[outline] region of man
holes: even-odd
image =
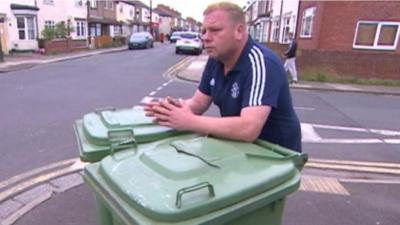
[[[295,63],[297,47],[297,43],[294,39],[293,33],[290,33],[288,34],[290,42],[288,49],[284,54],[286,58],[284,65],[285,71],[289,71],[291,75],[292,78],[291,83],[298,83],[297,72],[296,66]]]
[[[203,31],[203,39],[206,51],[209,57],[198,89],[190,99],[184,100],[174,100],[168,97],[161,101],[145,105],[146,115],[155,117],[155,121],[162,125],[181,130],[185,130],[212,135],[217,137],[249,142],[253,142],[258,138],[281,145],[296,151],[301,151],[301,137],[300,124],[293,108],[287,80],[284,75],[285,71],[279,58],[268,49],[254,42],[247,33],[244,13],[239,6],[228,2],[221,2],[210,5],[204,12]],[[219,107],[221,117],[201,116],[209,107],[212,101]]]

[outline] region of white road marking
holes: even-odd
[[[140,101],[142,104],[146,104],[151,102],[151,101],[155,98],[147,96],[145,97]]]
[[[360,132],[368,132],[382,135],[391,136],[400,136],[400,131],[389,130],[381,129],[371,129],[352,127],[337,126],[331,125],[313,124],[309,124],[316,128],[330,129],[335,130],[351,131]]]
[[[312,125],[303,123],[301,123],[302,141],[305,142],[316,142],[321,140],[322,139],[314,129]]]
[[[161,86],[157,88],[156,91],[159,91],[163,89],[163,87]]]
[[[384,142],[388,144],[400,144],[400,139],[384,139]]]
[[[315,109],[316,108],[304,107],[298,107],[294,106],[295,109],[299,110],[314,111]]]
[[[194,61],[196,62],[192,62],[189,66],[188,68],[189,70],[200,69],[204,68],[206,64],[206,62],[200,61]]]
[[[158,92],[154,91],[152,92],[148,95],[153,96]]]

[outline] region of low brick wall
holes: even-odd
[[[329,74],[341,76],[354,76],[362,78],[389,79],[400,80],[400,55],[395,52],[378,52],[356,51],[348,52],[338,51],[310,50],[298,49],[296,62],[299,74],[307,72]],[[266,43],[265,45],[272,49],[280,56],[287,50],[288,46],[287,44]]]
[[[374,52],[347,52],[333,51],[311,50],[300,50],[297,59],[298,68],[303,71],[310,70],[318,70],[322,72],[344,76],[355,76],[363,78],[392,79],[400,81],[400,55],[395,53],[383,53],[385,54]]]
[[[45,41],[44,44],[45,54],[52,54],[70,52],[72,51],[85,49],[87,48],[87,44],[86,40],[73,40],[69,38],[65,39],[60,39],[49,41]]]

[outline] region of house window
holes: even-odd
[[[123,5],[121,5],[120,8],[119,12],[120,10],[120,13],[123,13]]]
[[[29,16],[17,16],[17,24],[19,39],[22,40],[35,40],[36,38],[35,20],[35,17]]]
[[[310,38],[312,35],[312,30],[314,17],[315,15],[316,7],[312,7],[307,9],[306,8],[303,12],[303,16],[302,19],[300,37],[303,38]]]
[[[86,37],[86,21],[81,20],[77,20],[76,23],[76,36],[79,37]]]
[[[283,35],[283,42],[285,43],[289,43],[289,37],[288,35],[290,31],[290,19],[292,18],[288,17],[285,17],[284,20]]]
[[[95,9],[93,8],[97,8],[97,0],[89,0],[90,8]]]
[[[104,8],[108,9],[107,8],[112,10],[113,8],[113,1],[111,0],[106,0],[104,6]]]
[[[122,27],[120,26],[114,25],[113,28],[114,32],[113,35],[116,36],[121,36],[122,34]]]
[[[130,17],[134,17],[133,9],[130,9],[129,13]]]
[[[43,0],[43,4],[52,5],[54,5],[54,0]]]
[[[366,49],[391,50],[396,50],[399,37],[400,29],[400,22],[383,22],[363,21],[359,21],[357,24],[356,33],[354,39],[353,48]]]
[[[279,18],[277,21],[276,19],[273,23],[273,27],[272,40],[274,42],[279,42],[279,31],[280,29],[279,24],[280,26],[279,22]]]
[[[75,0],[75,6],[78,7],[82,7],[83,5],[83,0]]]
[[[55,26],[55,22],[51,20],[45,20],[45,25],[44,23],[45,28],[54,28]]]

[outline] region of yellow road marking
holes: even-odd
[[[50,172],[30,179],[24,182],[18,184],[2,192],[0,192],[0,202],[27,189],[38,184],[45,182],[52,179],[78,171],[82,170],[82,166],[77,163],[76,163],[72,165],[72,166],[55,171]],[[77,161],[77,159],[74,160]]]

